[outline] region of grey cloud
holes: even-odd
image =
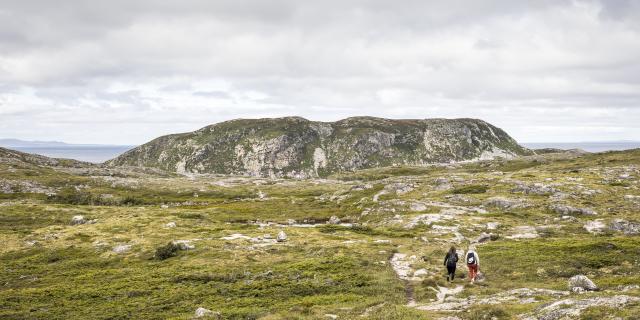
[[[393,117],[480,117],[504,127],[518,139],[537,140],[532,127],[545,127],[545,139],[574,140],[570,128],[590,124],[594,130],[579,129],[597,139],[595,128],[609,127],[612,136],[629,139],[639,138],[629,121],[638,119],[640,104],[640,8],[636,1],[522,1],[500,0],[476,1],[355,1],[239,0],[231,1],[167,0],[66,1],[0,0],[0,114],[7,117],[0,129],[0,136],[61,135],[75,136],[69,132],[98,128],[97,132],[82,137],[98,140],[85,142],[138,143],[171,130],[167,126],[176,125],[176,132],[231,118],[295,115],[321,120],[364,114]],[[118,136],[97,133],[111,131],[117,123]],[[24,133],[31,124],[33,134]]]

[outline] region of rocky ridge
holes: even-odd
[[[321,177],[335,173],[370,168],[399,165],[420,165],[475,160],[487,160],[499,157],[506,158],[534,153],[521,146],[502,130],[481,120],[471,119],[446,119],[396,120],[368,117],[355,117],[333,122],[316,122],[297,117],[269,119],[243,119],[228,121],[208,126],[194,132],[164,136],[133,149],[106,163],[110,166],[131,166],[156,168],[184,174],[195,173],[224,174],[273,177],[294,177],[298,178]]]

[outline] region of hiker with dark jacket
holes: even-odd
[[[471,283],[475,282],[478,272],[480,262],[478,253],[476,252],[474,247],[470,247],[465,256],[466,263],[469,270],[469,275]]]
[[[444,265],[446,266],[448,275],[447,276],[447,280],[449,281],[453,281],[455,277],[456,266],[458,261],[458,255],[454,246],[452,246],[446,255],[444,261]]]

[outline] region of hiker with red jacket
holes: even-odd
[[[469,272],[470,281],[474,283],[477,276],[479,268],[480,261],[479,260],[479,256],[474,247],[470,247],[465,256],[465,261],[466,261]]]
[[[456,250],[454,246],[451,246],[450,250],[448,252],[445,257],[444,264],[446,266],[448,275],[446,280],[450,282],[454,280],[455,276],[456,267],[458,260],[458,256]]]

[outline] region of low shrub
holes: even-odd
[[[171,242],[168,243],[168,244],[157,248],[154,257],[159,260],[165,260],[172,257],[176,256],[179,250],[179,246]]]
[[[468,185],[466,186],[458,187],[451,192],[454,194],[477,194],[486,193],[488,189],[488,187],[484,185]]]

